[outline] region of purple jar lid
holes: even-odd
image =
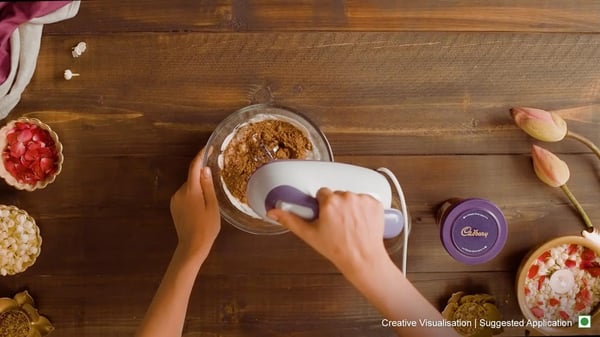
[[[501,250],[504,246],[507,238],[507,226],[506,221],[500,209],[492,203],[484,199],[474,198],[462,200],[451,206],[441,220],[441,237],[442,243],[447,251],[452,257],[461,262],[467,264],[478,264],[486,262],[494,258]]]

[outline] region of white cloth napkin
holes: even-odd
[[[10,72],[6,80],[0,86],[0,119],[4,119],[20,100],[22,93],[31,80],[35,69],[39,52],[42,33],[43,25],[60,21],[74,17],[78,12],[81,1],[73,1],[65,6],[44,16],[38,17],[20,25],[12,34],[10,42],[11,48],[11,65]]]

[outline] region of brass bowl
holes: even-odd
[[[61,172],[64,159],[63,148],[58,136],[48,125],[35,118],[29,118],[24,117],[8,122],[5,126],[0,129],[0,148],[3,153],[7,145],[7,135],[15,126],[18,122],[36,125],[42,129],[47,131],[55,144],[57,156],[56,165],[57,167],[55,172],[44,180],[36,182],[35,184],[28,184],[19,182],[11,173],[6,170],[4,162],[4,158],[1,158],[0,163],[0,175],[6,182],[8,184],[20,190],[33,191],[37,189],[43,189],[49,184],[55,181],[56,178]]]
[[[589,239],[579,236],[566,236],[556,238],[547,242],[532,250],[523,260],[519,268],[516,283],[517,298],[521,310],[526,320],[541,321],[531,311],[527,303],[525,289],[529,271],[532,266],[546,251],[559,246],[567,244],[574,244],[588,248],[595,252],[596,256],[600,256],[600,246]],[[590,312],[592,329],[579,328],[579,321],[574,321],[571,327],[553,327],[551,326],[533,327],[540,332],[547,335],[567,334],[578,335],[584,334],[589,332],[597,335],[599,330],[597,329],[600,325],[600,316],[599,312],[600,304],[597,304]]]
[[[54,330],[54,327],[46,317],[40,315],[34,305],[33,299],[26,290],[15,295],[14,298],[0,298],[0,337],[36,337],[45,336]]]

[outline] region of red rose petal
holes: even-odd
[[[19,158],[21,163],[24,167],[30,168],[34,160],[29,160],[24,157],[26,156],[23,156]]]
[[[54,154],[51,148],[43,147],[39,147],[41,148],[37,149],[38,155],[41,158],[53,158],[54,156]]]
[[[549,305],[552,306],[558,306],[556,305],[560,304],[560,301],[558,299],[554,298],[550,298],[549,301]]]
[[[38,154],[37,150],[28,149],[24,154],[23,157],[25,160],[32,161],[37,159],[39,155]]]
[[[537,307],[532,307],[534,308],[530,308],[530,310],[535,317],[539,319],[544,317],[544,312],[541,308]]]
[[[580,268],[586,270],[590,268],[594,267],[594,265],[592,261],[586,260],[582,260],[580,264]]]
[[[536,264],[531,266],[528,272],[528,278],[530,278],[530,279],[537,275],[539,268],[540,267]]]
[[[591,295],[588,289],[587,288],[583,288],[577,293],[576,298],[577,299],[582,301],[583,302],[587,302],[591,299]]]
[[[40,143],[32,140],[33,141],[28,142],[27,145],[28,150],[36,150],[42,147]]]
[[[537,286],[538,291],[541,290],[541,289],[546,278],[545,274],[544,276],[543,274],[538,280],[538,288]]]
[[[538,260],[544,262],[548,259],[551,255],[550,251],[547,251],[545,252],[538,257]]]
[[[53,161],[49,158],[42,158],[40,161],[40,166],[44,173],[45,172],[47,174],[51,172],[53,168]]]
[[[32,139],[33,134],[31,130],[27,129],[25,129],[18,133],[17,140],[24,143],[27,142]]]
[[[581,255],[583,261],[584,260],[589,261],[595,259],[596,255],[594,251],[586,247],[585,246]]]
[[[6,170],[12,175],[14,175],[16,171],[15,168],[15,164],[11,161],[5,161],[4,164]]]
[[[581,311],[585,309],[586,308],[586,304],[580,301],[577,301],[574,308],[575,308],[576,311]]]
[[[35,177],[39,180],[40,180],[44,177],[44,173],[38,161],[36,161],[31,165],[31,169]]]
[[[600,277],[600,267],[596,266],[595,266],[587,269],[586,270],[591,276],[596,277]]]
[[[56,162],[58,162],[58,153],[55,146],[55,143],[48,131],[36,125],[20,122],[16,122],[14,128],[7,133],[7,145],[2,154],[2,160],[7,171],[18,181],[22,183],[33,184],[46,179],[57,172]]]
[[[568,248],[567,253],[570,255],[576,252],[578,248],[578,245],[576,244],[570,244]]]
[[[7,143],[8,145],[12,145],[16,143],[17,141],[17,134],[13,129],[7,133]]]
[[[26,151],[26,148],[24,144],[20,142],[17,142],[17,143],[10,147],[10,153],[12,157],[17,158],[21,157]]]
[[[559,314],[563,320],[569,320],[570,316],[569,318],[568,312],[567,314],[566,312],[561,310],[560,312],[559,310]]]
[[[571,268],[576,266],[576,261],[570,259],[565,261],[565,266],[569,268]]]

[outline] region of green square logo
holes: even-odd
[[[591,328],[591,315],[580,315],[578,321],[578,327],[581,328]]]

